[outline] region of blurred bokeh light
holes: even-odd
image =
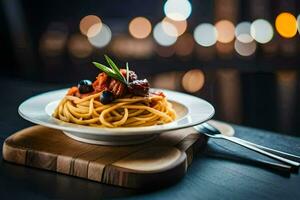
[[[155,28],[154,26],[153,34],[154,38],[159,45],[164,46],[168,46],[172,45],[176,42],[177,38],[178,37],[174,36],[173,35],[177,35],[177,31],[176,27],[172,24],[168,22],[164,22],[164,24],[163,25],[161,21],[160,23],[156,24]],[[168,34],[166,31],[164,30],[168,30]],[[172,36],[170,33],[174,33]]]
[[[200,24],[195,28],[194,33],[194,38],[197,43],[202,46],[207,47],[211,46],[215,44],[217,40],[217,31],[215,27],[211,24],[207,23],[202,23],[204,24]]]
[[[237,53],[242,56],[250,56],[255,53],[256,49],[257,46],[255,41],[254,40],[251,42],[246,43],[240,42],[240,41],[236,39],[234,45],[234,47]]]
[[[244,43],[248,43],[252,41],[253,41],[253,36],[252,38],[250,30],[251,28],[251,23],[249,22],[242,22],[238,24],[235,29],[235,35],[238,41],[239,39],[239,41]]]
[[[84,17],[80,20],[79,28],[82,34],[88,36],[88,37],[92,37],[96,35],[96,34],[100,32],[102,26],[102,22],[100,18],[98,16],[94,15],[88,15]],[[89,31],[89,36],[88,34]]]
[[[164,7],[164,11],[165,15],[171,19],[178,21],[186,20],[190,15],[192,11],[192,7],[189,1],[187,0],[167,0],[165,3]]]
[[[186,20],[178,21],[173,20],[167,17],[165,17],[162,22],[162,26],[164,30],[164,32],[171,36],[176,37],[180,36],[181,35],[186,31],[187,27],[187,22]],[[173,30],[169,28],[169,24],[172,24],[176,29],[176,31]]]
[[[217,40],[222,43],[227,43],[232,42],[235,36],[235,28],[232,22],[228,20],[219,20],[215,25],[215,27],[217,31]]]
[[[258,43],[262,43],[263,44],[269,42],[273,37],[274,33],[271,23],[266,20],[262,19],[258,19],[254,21],[253,21],[250,29],[251,35]]]
[[[89,42],[94,46],[98,48],[101,48],[106,46],[111,40],[112,34],[110,29],[107,25],[103,24],[101,29],[95,36],[89,37],[88,38]]]
[[[276,18],[275,25],[277,32],[283,37],[287,38],[291,38],[295,36],[297,32],[297,21],[295,17],[295,16],[290,13],[286,12],[279,14]]]
[[[183,87],[187,92],[194,93],[200,90],[203,86],[205,81],[205,77],[203,72],[199,69],[193,69],[185,73],[182,79],[182,85]]]
[[[130,23],[129,24],[129,33],[134,37],[139,39],[143,39],[150,35],[152,28],[151,22],[146,18],[144,17],[137,17],[133,19],[132,19]]]

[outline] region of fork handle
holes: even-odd
[[[300,162],[300,156],[295,155],[285,152],[277,150],[267,147],[253,143],[239,138],[235,137],[235,139],[248,144],[259,148],[269,152],[270,153],[277,154],[275,155],[281,156],[294,161],[299,162]]]
[[[250,144],[244,143],[240,141],[233,137],[223,136],[222,138],[227,140],[244,147],[248,149],[252,150],[259,153],[271,158],[275,159],[284,163],[289,164],[292,168],[293,169],[298,171],[300,164],[300,163],[284,158],[268,152],[266,151],[251,145]]]

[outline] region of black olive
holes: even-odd
[[[89,93],[94,91],[92,84],[93,83],[89,80],[81,80],[78,84],[78,88],[80,93],[82,94]]]
[[[114,96],[112,92],[108,91],[103,91],[101,95],[100,96],[100,102],[103,104],[107,104],[111,103],[114,99]]]

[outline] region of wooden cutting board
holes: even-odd
[[[204,136],[199,134],[192,128],[173,131],[163,133],[152,141],[143,144],[128,146],[101,146],[78,142],[64,135],[61,131],[40,126],[33,126],[20,131],[12,135],[6,139],[3,145],[3,158],[7,161],[23,165],[52,171],[108,184],[131,188],[141,188],[158,187],[176,182],[185,175],[187,168],[192,162],[194,154],[198,152],[205,147],[208,139]]]

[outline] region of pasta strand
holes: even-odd
[[[167,101],[166,97],[155,95],[147,97],[139,97],[137,96],[120,98],[109,104],[103,105],[99,100],[100,93],[85,97],[81,99],[73,96],[65,96],[54,111],[53,116],[54,117],[63,121],[77,124],[95,127],[107,127],[111,128],[120,127],[134,127],[149,126],[167,123],[174,121],[176,118],[176,113],[171,103]]]

